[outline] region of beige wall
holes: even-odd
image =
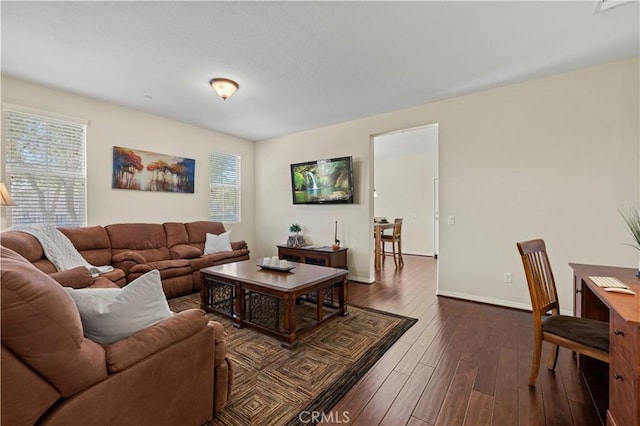
[[[255,143],[114,105],[9,78],[2,77],[2,101],[90,120],[88,131],[88,204],[89,225],[129,221],[159,222],[207,219],[206,157],[210,151],[231,152],[243,156],[243,223],[228,225],[235,235],[249,241],[253,259],[275,254],[275,245],[285,243],[290,223],[301,223],[306,240],[314,244],[332,244],[335,220],[339,222],[338,237],[349,250],[350,278],[361,281],[373,281],[372,202],[373,165],[372,135],[434,123],[439,123],[440,218],[439,293],[516,307],[529,307],[525,279],[514,242],[539,236],[547,240],[564,310],[572,309],[571,274],[567,262],[594,263],[638,267],[638,253],[624,244],[630,242],[616,209],[629,204],[638,205],[640,164],[638,57],[578,71],[277,138]],[[114,144],[196,159],[196,191],[194,195],[111,190],[111,149]],[[295,162],[350,155],[354,158],[355,201],[354,205],[294,206],[291,201],[289,165]],[[513,284],[503,284],[503,272],[513,272]],[[451,214],[457,218],[452,227],[444,219]]]
[[[254,143],[249,141],[111,104],[2,76],[2,102],[88,120],[90,124],[87,129],[87,173],[88,177],[87,198],[88,225],[103,225],[120,222],[137,222],[160,223],[170,221],[181,221],[208,220],[208,154],[215,151],[233,153],[242,157],[242,223],[224,224],[228,229],[232,229],[232,239],[245,239],[251,247],[255,241],[254,222]],[[112,148],[115,145],[196,159],[195,194],[162,193],[111,189]]]
[[[515,242],[540,236],[547,241],[558,284],[560,300],[565,311],[572,309],[571,273],[567,262],[594,263],[638,267],[638,253],[623,243],[630,242],[616,209],[628,204],[638,205],[639,183],[639,114],[638,57],[547,78],[509,86],[261,142],[256,145],[256,204],[257,250],[263,253],[272,252],[274,245],[285,241],[289,223],[298,222],[314,243],[330,244],[334,219],[340,221],[339,237],[349,249],[350,276],[356,280],[373,281],[372,250],[372,166],[371,135],[433,123],[439,123],[440,227],[439,266],[439,294],[448,295],[517,307],[530,307],[525,280]],[[352,154],[356,165],[356,203],[349,206],[293,206],[290,199],[289,164],[294,162]],[[503,272],[513,272],[513,284],[503,284]],[[445,217],[455,215],[456,225],[447,225]]]

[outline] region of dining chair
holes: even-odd
[[[558,346],[562,346],[575,352],[609,363],[609,323],[602,321],[559,314],[560,309],[554,279],[544,241],[539,239],[516,243],[521,256],[531,299],[534,330],[534,349],[529,382],[529,386],[535,386],[541,360],[542,342],[547,341],[552,344],[552,348],[547,367],[551,371],[555,370],[558,354]]]
[[[381,235],[381,250],[383,263],[385,259],[385,243],[391,243],[394,261],[396,268],[404,266],[404,262],[402,256],[402,240],[401,236],[402,232],[402,228],[403,218],[396,218],[394,221],[394,226],[391,234],[387,235],[385,234]]]

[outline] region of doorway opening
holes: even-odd
[[[439,242],[439,218],[438,141],[438,123],[400,130],[372,136],[373,177],[372,212],[371,223],[376,218],[386,218],[390,223],[396,218],[403,218],[402,233],[402,253],[409,255],[429,256],[437,258]]]

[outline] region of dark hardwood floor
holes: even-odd
[[[522,311],[436,296],[436,275],[437,261],[431,257],[405,256],[405,267],[397,271],[389,258],[374,284],[350,283],[348,302],[420,319],[350,391],[331,411],[343,425],[347,416],[351,425],[596,425],[602,422],[570,352],[561,347],[556,373],[546,371],[547,343],[536,389],[528,387],[533,342],[530,313]]]

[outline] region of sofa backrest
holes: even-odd
[[[15,252],[33,264],[38,269],[46,273],[52,273],[57,271],[56,267],[48,260],[46,258],[42,247],[38,240],[32,235],[27,233],[16,231],[5,231],[0,234],[0,244],[5,247]]]
[[[185,244],[189,244],[189,237],[184,223],[174,222],[168,222],[163,224],[167,239],[167,244],[169,248],[179,245]]]
[[[0,299],[2,321],[0,325],[2,346],[6,348],[24,363],[37,372],[50,383],[66,398],[107,377],[105,351],[101,345],[84,338],[80,316],[75,304],[64,288],[53,279],[33,266],[29,261],[13,251],[3,246],[0,250],[0,283],[2,295]]]
[[[197,221],[184,224],[188,237],[188,244],[198,247],[200,251],[204,250],[207,233],[219,235],[225,232],[224,225],[220,222]]]
[[[148,262],[167,260],[171,259],[167,241],[166,233],[162,224],[129,223],[123,224],[114,224],[105,226],[105,229],[108,234],[111,244],[112,254],[114,255],[122,252],[131,251],[139,253]]]
[[[81,255],[91,264],[97,266],[110,265],[112,255],[109,237],[105,229],[101,226],[91,226],[93,227],[71,228],[58,228],[64,235],[68,237]]]

